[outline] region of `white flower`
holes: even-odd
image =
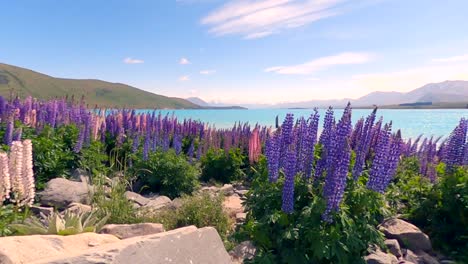
[[[19,141],[13,141],[11,147],[9,161],[9,165],[11,184],[11,190],[13,194],[12,201],[18,205],[22,205],[21,201],[24,196],[25,192],[24,187],[22,174],[23,172],[23,144]]]
[[[11,187],[9,170],[8,157],[6,153],[2,152],[0,152],[0,206],[7,199],[9,199],[9,195]]]
[[[23,164],[22,176],[23,188],[25,192],[23,199],[23,204],[33,205],[32,204],[34,200],[35,192],[35,185],[33,168],[32,145],[32,141],[28,139],[23,141],[23,159],[22,166]]]

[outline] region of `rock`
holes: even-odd
[[[46,205],[55,207],[58,209],[62,209],[66,208],[69,204],[73,203],[90,204],[92,193],[92,188],[85,183],[72,181],[62,178],[54,178],[47,183],[45,188],[43,192],[38,193],[39,198],[42,205]]]
[[[236,222],[245,222],[246,218],[246,213],[237,213],[236,216]]]
[[[397,258],[394,255],[385,253],[381,251],[377,251],[377,252],[371,254],[365,257],[364,260],[365,260],[367,264],[398,264],[399,262]]]
[[[54,211],[54,208],[50,207],[46,207],[36,206],[34,205],[29,208],[34,215],[39,216],[42,214],[42,215],[47,216],[51,215]]]
[[[176,198],[173,200],[172,201],[170,205],[170,208],[174,210],[179,209],[182,205],[183,203],[181,198]]]
[[[31,263],[39,259],[71,254],[85,250],[96,245],[101,245],[109,243],[114,243],[120,241],[117,237],[111,235],[91,233],[82,233],[82,234],[66,236],[50,235],[19,236],[1,237],[0,240],[0,263],[4,264]]]
[[[243,263],[244,260],[250,260],[254,258],[257,250],[256,248],[251,241],[246,241],[242,242],[229,252],[229,256],[230,255],[233,262],[239,263]]]
[[[233,194],[234,194],[234,188],[232,184],[225,184],[218,190],[223,193],[227,196],[229,196]]]
[[[219,188],[215,186],[205,186],[207,187],[202,187],[200,190],[200,192],[204,192],[215,193],[219,192]]]
[[[236,195],[237,194],[241,197],[245,197],[248,192],[248,190],[235,190]]]
[[[170,205],[171,203],[171,199],[166,196],[159,196],[155,197],[152,197],[147,204],[142,207],[144,208],[152,211],[156,211],[164,208]]]
[[[401,246],[408,248],[414,251],[420,250],[425,251],[431,251],[432,249],[431,243],[428,236],[422,232],[419,228],[407,222],[400,219],[393,218],[386,221],[380,225],[380,228],[387,238],[393,239],[397,239]]]
[[[61,264],[65,263],[70,264],[111,263],[120,264],[133,263],[137,264],[144,263],[161,263],[226,264],[231,263],[230,257],[226,251],[220,237],[214,228],[208,227],[198,229],[194,226],[190,226],[167,232],[144,236],[130,238],[111,244],[99,246],[79,253],[64,255],[57,257],[39,260],[30,264]]]
[[[242,205],[242,201],[239,196],[235,195],[231,195],[233,196],[228,196],[223,203],[223,205],[224,207],[231,217],[235,217],[237,213],[241,213],[244,212],[244,209]]]
[[[439,264],[439,261],[437,259],[423,251],[419,251],[415,253],[417,255],[419,259],[419,263],[426,264]]]
[[[140,223],[138,224],[110,224],[106,225],[101,229],[100,233],[105,234],[110,234],[115,236],[121,239],[125,239],[133,237],[160,233],[165,231],[162,224],[152,223]]]
[[[396,239],[388,239],[384,241],[384,242],[388,249],[390,253],[394,255],[398,258],[402,256],[402,254],[399,243],[398,242]]]
[[[72,203],[64,210],[67,211],[77,214],[81,212],[82,213],[84,213],[92,211],[92,207],[89,205],[87,205],[79,203]]]
[[[124,195],[125,195],[127,199],[139,205],[139,206],[143,206],[147,205],[150,201],[150,199],[144,197],[137,193],[129,191],[126,191]]]
[[[419,260],[418,256],[412,251],[410,250],[405,250],[403,255],[404,255],[404,260],[414,263],[418,264],[420,263]]]

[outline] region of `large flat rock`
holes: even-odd
[[[83,251],[96,246],[121,241],[113,235],[90,233],[81,234],[70,236],[46,235],[21,236],[1,237],[0,240],[0,264],[29,264],[38,259],[71,254]]]
[[[106,263],[115,264],[163,263],[212,264],[223,264],[231,263],[230,257],[226,251],[220,237],[215,229],[211,227],[207,227],[198,229],[194,226],[190,226],[167,232],[156,234],[131,238],[119,241],[119,242],[105,245],[74,254],[69,254],[58,257],[42,259],[30,264],[91,264]]]

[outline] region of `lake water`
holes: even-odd
[[[378,117],[383,116],[384,122],[393,121],[393,126],[394,130],[401,129],[403,138],[414,138],[421,134],[428,136],[448,136],[462,117],[468,118],[468,109],[437,109],[433,110],[419,109],[380,109],[377,113]],[[219,128],[225,128],[232,127],[234,123],[239,121],[268,126],[274,126],[276,116],[279,116],[280,124],[287,113],[293,113],[296,118],[301,116],[308,117],[313,111],[310,109],[251,109],[247,110],[161,110],[161,114],[174,114],[179,119],[190,118],[208,123]],[[369,115],[372,110],[368,109],[353,109],[352,118],[354,123],[361,117]],[[341,116],[343,109],[335,109],[335,116],[337,120]],[[320,120],[322,123],[326,109],[320,109]]]

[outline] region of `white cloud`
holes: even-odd
[[[242,35],[247,39],[252,39],[259,38],[274,34],[286,29],[300,27],[319,20],[340,14],[339,5],[349,0],[301,0],[297,1],[291,0],[232,0],[227,3],[218,9],[209,14],[201,20],[201,23],[210,26],[210,33],[217,35]]]
[[[268,68],[263,71],[268,72],[273,72],[278,74],[305,75],[317,72],[328,68],[332,66],[339,65],[356,64],[360,64],[365,63],[371,61],[373,56],[367,53],[360,53],[346,52],[335,55],[319,58],[302,64],[287,66],[277,66]]]
[[[199,74],[206,75],[210,75],[216,73],[216,70],[203,70],[199,72],[201,73]]]
[[[182,76],[180,76],[178,80],[182,82],[189,81],[190,80],[190,76],[186,75]]]
[[[186,58],[182,57],[179,61],[179,64],[184,65],[191,64],[191,62]]]
[[[464,55],[450,57],[446,58],[442,58],[434,59],[431,61],[438,62],[457,62],[468,61],[468,54],[464,54]]]
[[[128,57],[124,59],[123,62],[127,64],[140,64],[144,63],[144,61],[140,59],[135,59],[131,57]]]

